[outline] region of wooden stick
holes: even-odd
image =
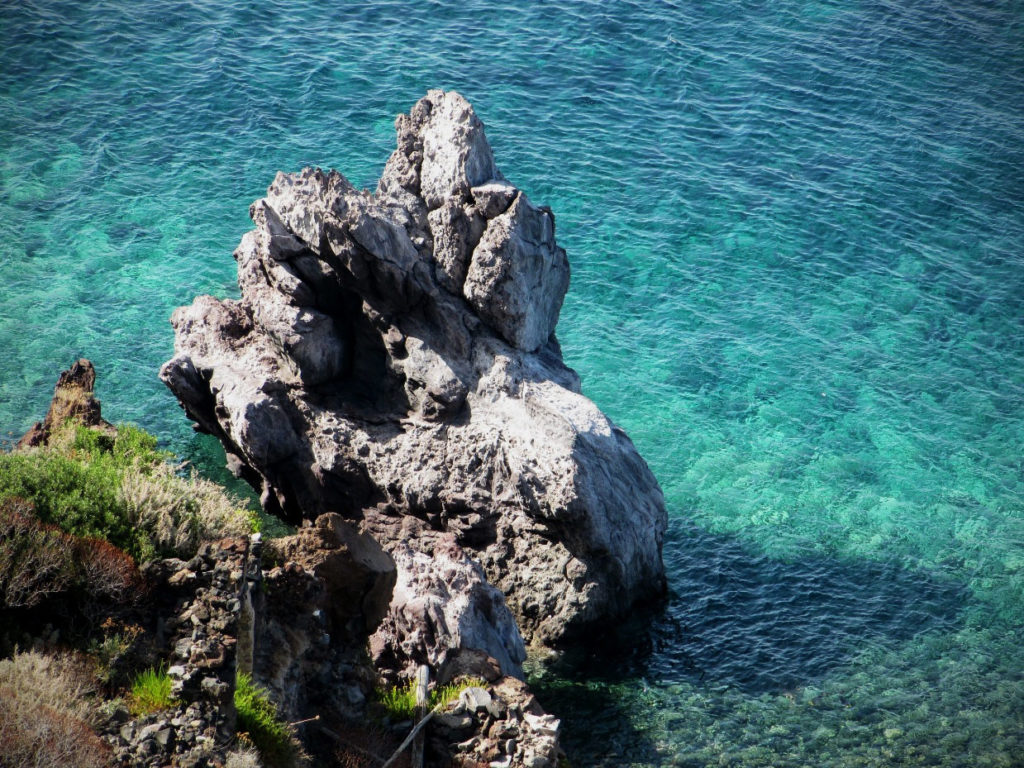
[[[428,665],[420,665],[417,670],[415,694],[415,717],[418,722],[423,717],[428,703],[428,692],[430,673]],[[411,752],[411,768],[422,768],[424,757],[424,739],[422,733],[413,740]]]
[[[404,741],[392,755],[384,764],[381,768],[390,768],[400,755],[413,740],[423,727],[428,723],[435,713],[435,710],[431,710],[411,731]]]

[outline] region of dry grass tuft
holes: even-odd
[[[31,504],[20,499],[12,498],[0,502],[0,606],[30,608],[36,606],[52,595],[63,592],[71,583],[74,570],[73,538],[55,527],[41,524],[35,516]]]
[[[111,750],[84,721],[49,707],[19,705],[17,690],[0,687],[0,752],[4,768],[106,768],[111,765]]]
[[[337,745],[333,757],[338,768],[377,768],[394,753],[401,742],[401,737],[378,726],[368,723],[362,723],[358,725],[335,723],[332,726],[332,734]],[[409,750],[405,750],[393,764],[394,768],[411,768],[411,761]]]
[[[253,531],[253,519],[240,502],[232,498],[217,484],[193,474],[189,479],[178,476],[171,465],[162,462],[150,468],[148,472],[127,471],[121,479],[120,496],[136,529],[144,533],[157,552],[170,553],[183,557],[191,557],[202,541],[234,536],[245,536]]]
[[[42,523],[36,516],[31,503],[15,498],[0,501],[0,607],[31,609],[44,604],[51,598],[83,593],[88,597],[78,606],[88,613],[93,599],[127,605],[139,596],[143,581],[134,560],[126,553],[102,539],[78,537],[64,532],[56,526]]]
[[[89,595],[122,604],[131,603],[139,596],[143,585],[143,580],[134,560],[126,553],[105,540],[93,538],[79,538],[75,543],[79,572]]]
[[[87,662],[71,654],[45,654],[35,651],[17,652],[12,658],[0,660],[0,687],[8,688],[17,692],[15,697],[22,706],[51,708],[89,722],[95,716],[94,697],[97,693],[96,681]]]
[[[0,762],[7,768],[102,768],[110,764],[110,750],[90,727],[90,720],[97,716],[97,708],[93,706],[95,685],[86,665],[73,656],[49,656],[36,652],[25,652],[0,662]]]
[[[258,752],[253,748],[240,748],[228,753],[226,757],[225,768],[263,768]]]

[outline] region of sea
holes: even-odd
[[[156,373],[172,352],[171,310],[198,295],[237,296],[232,251],[250,224],[247,211],[280,169],[337,168],[357,185],[372,188],[394,144],[393,121],[430,88],[456,89],[474,104],[504,175],[556,214],[558,239],[569,254],[573,277],[557,330],[567,363],[581,374],[584,392],[629,433],[664,488],[670,523],[664,547],[670,594],[663,603],[595,634],[594,642],[529,667],[541,703],[561,717],[571,766],[1024,766],[1024,4],[1019,0],[597,0],[416,2],[185,0],[1,0],[0,13],[0,431],[7,446],[45,412],[57,374],[82,355],[95,362],[104,415],[157,432],[166,447],[214,477],[223,475],[219,446],[194,432]]]

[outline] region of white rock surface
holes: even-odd
[[[483,649],[497,662],[504,673],[521,677],[526,654],[523,640],[501,592],[489,584],[481,566],[457,544],[452,534],[428,535],[420,537],[415,546],[404,540],[391,540],[390,552],[397,567],[398,577],[388,614],[370,641],[371,652],[379,666],[402,669],[411,675],[419,664],[427,663],[434,670],[442,669],[462,648]]]

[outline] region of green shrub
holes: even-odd
[[[237,681],[234,699],[237,712],[237,729],[239,733],[246,733],[268,768],[282,768],[293,764],[298,753],[298,749],[290,728],[280,717],[276,707],[265,690],[254,684],[250,676],[245,674],[239,674]]]
[[[139,427],[128,424],[121,424],[116,427],[116,434],[112,436],[104,431],[69,423],[63,430],[50,438],[49,447],[79,460],[90,462],[109,461],[117,468],[122,469],[135,467],[145,470],[152,466],[167,462],[173,456],[168,452],[157,449],[157,438]]]
[[[258,517],[217,485],[197,476],[181,477],[167,460],[170,455],[157,449],[157,439],[137,427],[120,425],[115,434],[70,424],[54,434],[46,448],[0,454],[0,500],[19,497],[31,503],[40,519],[76,536],[100,538],[131,554],[139,563],[157,556],[192,557],[202,540],[247,534],[258,528]]]
[[[170,452],[157,449],[157,438],[138,427],[128,424],[122,424],[117,426],[117,435],[112,452],[115,461],[122,467],[135,466],[146,467],[165,463],[173,457]],[[93,431],[80,428],[79,431]]]
[[[104,431],[90,428],[70,422],[61,429],[50,435],[47,441],[47,447],[56,451],[74,456],[82,460],[88,460],[113,451],[115,443],[115,437]]]
[[[136,676],[132,683],[129,698],[129,708],[133,715],[139,716],[169,708],[175,704],[175,700],[172,694],[172,680],[165,670],[151,668]]]
[[[18,497],[30,501],[42,522],[56,525],[68,533],[104,539],[135,555],[135,535],[128,521],[125,507],[119,498],[120,474],[111,460],[100,460],[83,462],[49,450],[0,454],[0,499]]]

